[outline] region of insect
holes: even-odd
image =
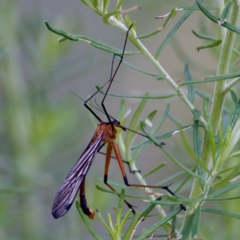
[[[161,188],[167,190],[171,195],[175,194],[166,186],[149,186],[129,183],[126,174],[123,164],[123,162],[118,145],[114,142],[117,132],[117,128],[120,128],[125,131],[130,129],[121,126],[120,122],[109,115],[105,107],[104,102],[115,76],[122,62],[128,37],[132,24],[127,31],[122,53],[121,55],[114,54],[113,58],[110,78],[108,82],[104,84],[101,89],[109,83],[101,103],[102,108],[109,122],[103,122],[97,114],[88,105],[89,100],[95,96],[98,92],[96,92],[84,102],[84,106],[95,116],[99,123],[95,132],[90,142],[69,173],[58,191],[53,204],[52,211],[53,218],[59,218],[66,214],[74,201],[79,190],[80,205],[84,213],[91,219],[93,219],[95,212],[88,206],[85,194],[85,179],[87,174],[96,155],[105,144],[107,144],[106,157],[104,172],[104,182],[111,190],[116,191],[108,182],[108,171],[110,163],[112,151],[114,151],[116,160],[117,160],[124,182],[127,186]],[[114,73],[113,72],[114,59],[116,55],[120,57],[120,60]],[[134,211],[132,205],[125,201],[126,205]],[[141,135],[147,137],[143,134],[139,133]],[[158,144],[162,146],[162,143]]]

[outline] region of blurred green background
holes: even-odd
[[[62,43],[57,42],[58,36],[48,31],[44,24],[45,19],[54,27],[73,33],[85,35],[104,42],[118,48],[122,48],[125,36],[119,29],[104,25],[100,17],[93,12],[79,0],[67,0],[36,1],[24,0],[13,1],[2,0],[0,10],[0,59],[1,63],[0,80],[1,141],[0,164],[0,239],[92,239],[78,214],[74,205],[65,217],[56,220],[52,218],[51,209],[53,201],[58,189],[69,171],[89,142],[94,131],[94,127],[90,120],[88,112],[83,106],[82,101],[68,91],[73,91],[85,100],[95,89],[95,85],[102,85],[109,78],[112,56],[90,46],[85,42],[74,42],[66,41]],[[199,28],[210,21],[199,24],[201,14],[196,13],[183,25],[174,38],[175,46],[178,46],[178,51],[171,45],[167,46],[160,58],[162,64],[174,79],[182,81],[184,64],[191,59],[190,67],[196,78],[215,73],[217,62],[207,51],[196,52],[196,48],[201,42],[191,34],[191,28]],[[166,83],[157,81],[152,78],[129,69],[125,66],[121,66],[119,73],[111,91],[117,93],[139,95],[149,91],[154,95],[172,91]],[[142,9],[130,13],[131,19],[136,21],[139,34],[149,32],[163,26],[161,20],[155,20],[155,16],[167,13],[175,6],[176,1],[136,1],[126,1],[125,8],[138,4],[142,4]],[[107,212],[114,214],[113,206],[117,203],[117,198],[96,190],[95,184],[103,185],[102,181],[104,164],[104,157],[98,154],[87,177],[87,197],[90,205],[93,209],[98,208],[105,217]],[[152,146],[144,150],[137,164],[143,173],[162,162],[169,162],[166,170],[157,174],[156,179],[149,179],[150,183],[162,180],[177,170],[167,157]],[[182,122],[191,123],[191,117],[186,107],[176,98],[162,101],[149,101],[146,114],[157,108],[159,117],[169,101],[173,104],[171,110]],[[153,54],[175,22],[173,19],[168,28],[155,37],[143,41]],[[183,162],[192,165],[186,161],[186,156],[178,143],[179,137],[177,136],[167,142],[167,147],[182,157]],[[128,56],[128,61],[149,71],[156,71],[142,56],[136,58]],[[117,117],[120,98],[107,97],[106,105],[112,115]],[[122,179],[114,160],[110,170],[109,179],[122,183]],[[134,111],[138,105],[140,100],[128,99],[126,105]],[[106,233],[103,227],[96,219],[92,224],[98,232]],[[161,132],[162,134],[177,127],[169,121]],[[194,1],[177,1],[180,6],[192,5]],[[201,88],[210,92],[213,85],[209,84]],[[129,176],[132,183],[137,181],[133,176]],[[135,50],[128,42],[128,49]],[[134,205],[139,205],[136,199]]]

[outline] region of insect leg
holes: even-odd
[[[124,182],[127,186],[140,187],[159,188],[163,189],[170,193],[171,195],[176,197],[176,195],[170,190],[168,186],[156,186],[148,185],[134,184],[130,184],[128,181],[127,177],[122,160],[121,156],[120,151],[116,143],[113,140],[112,145],[113,149],[115,153],[117,161],[118,161],[119,167],[123,177]],[[186,208],[185,206],[181,204],[180,207],[184,210],[186,210]]]
[[[125,40],[123,48],[122,55],[120,56],[120,60],[113,75],[112,74],[112,69],[111,71],[111,75],[112,75],[111,79],[109,80],[110,82],[106,90],[106,92],[102,100],[101,104],[104,111],[107,117],[109,122],[111,122],[111,120],[105,107],[104,102],[108,92],[114,79],[117,72],[122,62],[124,54],[126,47],[128,37],[130,30],[133,25],[134,24],[132,24],[127,31]],[[113,129],[113,124],[112,127]]]
[[[116,190],[107,182],[108,178],[108,171],[110,163],[112,150],[112,143],[108,143],[106,157],[106,159],[104,171],[104,182],[112,191],[116,192]],[[132,204],[131,204],[125,200],[124,199],[125,204],[131,209],[134,214],[135,214],[135,211]],[[118,193],[117,195],[120,197]]]

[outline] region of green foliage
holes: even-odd
[[[167,201],[160,200],[156,201],[154,194],[150,194],[150,204],[157,204],[159,215],[163,218],[145,230],[137,239],[144,239],[152,235],[162,226],[168,235],[174,237],[184,239],[201,239],[201,232],[202,222],[201,218],[202,212],[224,215],[239,219],[239,215],[218,209],[208,208],[203,207],[207,201],[217,202],[222,200],[226,201],[240,198],[238,197],[219,199],[218,196],[228,193],[240,185],[237,179],[239,171],[229,163],[233,161],[233,157],[239,157],[239,151],[234,152],[234,148],[237,144],[240,136],[239,125],[239,98],[231,88],[239,82],[240,72],[228,71],[231,64],[231,56],[235,46],[236,33],[239,35],[240,31],[237,25],[240,9],[238,1],[227,2],[222,10],[222,0],[219,5],[221,14],[220,18],[216,17],[209,10],[214,8],[207,7],[199,0],[192,7],[174,8],[170,13],[156,18],[166,18],[163,27],[152,32],[140,35],[137,34],[138,23],[131,20],[130,15],[123,16],[128,10],[122,10],[122,1],[119,1],[114,10],[108,10],[110,1],[91,1],[83,0],[85,4],[102,17],[104,23],[115,26],[126,32],[131,24],[134,23],[128,36],[133,45],[137,48],[137,52],[127,51],[125,55],[143,54],[156,68],[159,72],[155,74],[134,66],[124,60],[125,65],[135,70],[158,79],[158,74],[170,84],[174,93],[163,96],[154,97],[147,93],[143,96],[126,96],[109,93],[109,95],[126,98],[143,98],[132,117],[129,126],[134,132],[128,131],[124,140],[123,131],[118,134],[117,142],[120,146],[123,157],[129,164],[141,184],[146,184],[144,177],[155,174],[167,164],[160,164],[143,176],[137,170],[136,161],[144,147],[152,142],[178,166],[186,176],[186,180],[181,183],[179,189],[190,187],[190,194],[188,199],[178,196],[167,196]],[[218,37],[202,34],[192,30],[193,34],[198,38],[211,41],[211,43],[196,48],[198,50],[219,47],[219,61],[215,76],[204,76],[204,80],[194,80],[187,63],[184,68],[185,82],[177,84],[166,71],[158,60],[163,50],[183,24],[187,21],[188,17],[195,12],[199,9],[205,16],[228,31],[222,31],[222,36]],[[163,116],[157,122],[150,133],[146,129],[156,116],[157,110],[150,113],[144,120],[139,119],[143,110],[147,108],[147,99],[156,99],[171,98],[176,96],[186,105],[193,116],[192,121],[192,130],[182,124],[175,119],[177,130],[155,137],[157,131],[168,118],[169,104]],[[122,227],[129,215],[129,211],[121,223],[121,219],[124,196],[123,189],[120,194],[115,227],[113,225],[111,217],[109,215],[109,228],[101,216],[100,218],[111,239],[132,239],[135,229],[139,226],[139,212],[135,216],[125,234]],[[159,145],[159,140],[170,138],[178,131],[180,134],[182,146],[189,154],[189,160],[194,167],[190,168],[181,163],[181,156],[174,156],[165,146]],[[144,38],[149,38],[167,28],[169,21],[174,21],[177,11],[188,10],[169,32],[156,51],[154,56],[140,40]],[[81,35],[73,35],[52,27],[46,22],[49,30],[71,41],[85,40],[95,47],[113,54],[120,54],[121,50]],[[210,97],[201,93],[203,109],[199,111],[195,105],[197,89],[197,84],[206,84],[214,81],[215,90]],[[178,219],[176,228],[176,217],[181,208],[166,214],[161,205],[184,204],[189,205],[182,220]],[[229,121],[223,129],[222,123],[224,114],[223,108],[228,91],[230,91],[235,108],[232,112],[228,110]],[[142,130],[149,140],[146,140],[134,147],[136,132]],[[121,104],[119,121],[125,122],[125,104]],[[187,96],[181,88],[187,84]],[[148,213],[140,216],[149,218],[152,208]],[[104,93],[103,89],[97,88],[99,92]],[[188,130],[187,135],[183,130]],[[215,23],[214,28],[219,27]],[[174,175],[168,179],[174,179]],[[192,140],[188,139],[190,135]]]
[[[47,29],[33,23],[38,17],[31,15],[31,11],[23,17],[10,3],[4,2],[1,14],[1,34],[0,57],[2,69],[1,78],[1,150],[0,223],[3,227],[0,232],[0,239],[45,239],[88,238],[81,234],[85,228],[93,239],[144,239],[154,237],[162,237],[170,239],[238,239],[240,170],[239,164],[240,112],[239,84],[240,72],[238,68],[240,52],[239,37],[240,31],[239,20],[240,10],[239,1],[218,1],[212,2],[196,0],[194,4],[187,6],[176,6],[168,13],[148,20],[147,33],[142,33],[144,27],[134,14],[138,13],[139,5],[127,8],[130,1],[84,0],[78,5],[87,10],[88,18],[83,17],[80,22],[94,22],[95,17],[103,19],[101,24],[121,30],[124,35],[132,23],[128,39],[128,49],[125,53],[123,64],[137,74],[141,74],[147,79],[151,79],[160,87],[153,93],[148,90],[148,81],[140,94],[122,94],[111,89],[108,97],[122,98],[117,119],[126,127],[134,131],[119,129],[116,141],[121,151],[122,159],[129,165],[138,184],[147,185],[150,177],[155,177],[155,186],[169,186],[175,195],[166,194],[162,189],[160,194],[147,187],[141,197],[124,185],[109,181],[117,192],[96,185],[88,199],[94,199],[95,192],[112,200],[116,206],[115,217],[109,213],[106,221],[101,213],[103,204],[110,211],[108,203],[100,204],[100,198],[95,200],[100,206],[93,223],[82,211],[78,200],[76,204],[78,215],[73,220],[67,219],[62,222],[51,222],[50,209],[55,192],[63,177],[56,180],[52,177],[58,174],[65,161],[72,158],[72,154],[65,154],[80,146],[77,128],[90,125],[81,115],[80,122],[76,112],[79,102],[73,108],[73,101],[58,95],[70,89],[59,90],[66,82],[71,83],[62,72],[68,71],[74,75],[72,64],[77,61],[77,68],[89,66],[86,58],[76,61],[66,54],[73,44],[82,41],[110,55],[122,53],[122,49],[103,42],[99,36],[94,38],[80,34],[72,34],[60,29],[70,29],[70,22],[72,28],[79,29],[79,22],[72,20],[59,23],[52,20],[45,22]],[[139,170],[139,159],[150,144],[168,159],[157,164],[147,171]],[[196,14],[200,14],[191,34],[195,39],[193,52],[188,45],[188,39],[184,39],[185,48],[176,43],[177,36]],[[181,81],[176,75],[174,66],[164,66],[164,60],[170,56],[168,47],[174,40],[176,44],[172,48],[181,59]],[[197,62],[193,57],[205,53],[217,61],[206,69],[205,63]],[[131,210],[126,210],[124,201],[130,199],[136,206],[142,200],[145,209],[137,208],[137,212],[133,215]],[[137,108],[130,112],[126,99],[141,99]],[[148,71],[148,65],[138,66],[140,57],[145,59],[156,69]],[[166,104],[165,110],[161,114],[160,107],[154,110],[149,107],[153,100],[160,106]],[[162,174],[169,165],[175,166],[167,178],[163,179]],[[163,26],[152,30],[151,21],[157,21]],[[105,89],[100,89],[102,82],[97,82],[98,95],[105,94]],[[96,231],[96,221],[104,227],[105,233]],[[173,101],[177,100],[181,105],[178,116]],[[170,88],[160,91],[165,81]],[[217,220],[211,221],[204,221],[205,216]],[[151,40],[158,43],[154,49],[151,45]],[[55,34],[60,36],[58,45],[55,40]],[[62,68],[60,60],[66,60]],[[90,115],[92,122],[96,125],[95,119]],[[179,141],[171,148],[171,142]],[[150,157],[145,164],[154,161]],[[63,235],[64,229],[68,229],[67,235]],[[164,129],[170,123],[171,129]],[[53,224],[60,226],[53,230]],[[98,55],[93,56],[100,62]],[[41,17],[37,22],[44,22]],[[136,132],[146,135],[141,137]],[[183,210],[183,204],[188,209]]]

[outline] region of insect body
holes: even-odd
[[[102,143],[107,143],[111,146],[117,147],[118,148],[114,140],[116,137],[117,130],[115,124],[114,124],[112,129],[112,123],[107,123],[101,122],[98,126],[90,142],[85,150],[71,170],[67,176],[65,180],[61,186],[55,198],[54,203],[52,209],[52,214],[54,218],[58,218],[64,215],[70,208],[80,188],[80,198],[81,206],[86,215],[87,215],[92,219],[94,215],[94,211],[88,208],[84,193],[85,191],[85,178],[95,156],[98,151],[101,147]],[[109,147],[109,152],[111,158],[111,151]]]

